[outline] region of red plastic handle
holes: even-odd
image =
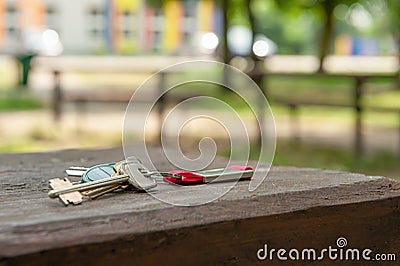
[[[200,175],[189,171],[181,170],[173,170],[169,172],[172,174],[176,174],[180,176],[180,178],[167,177],[163,177],[164,181],[170,182],[172,183],[184,185],[195,184],[199,184],[204,183],[204,177]]]

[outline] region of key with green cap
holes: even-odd
[[[81,182],[84,183],[98,180],[106,178],[116,174],[116,172],[114,168],[115,164],[114,161],[113,163],[109,163],[97,165],[91,167],[73,166],[70,167],[65,171],[69,177],[70,176],[81,177]]]

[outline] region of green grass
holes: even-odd
[[[271,77],[264,80],[267,87],[267,95],[273,112],[275,116],[285,115],[289,115],[288,107],[274,103],[274,97],[278,97],[289,100],[304,102],[325,102],[351,105],[353,102],[353,94],[352,89],[354,80],[348,78],[316,77],[313,78],[305,77],[298,78],[294,77],[281,78]],[[241,97],[218,85],[201,82],[186,84],[177,87],[170,92],[170,97],[173,98],[174,94],[203,95],[207,95],[217,98],[226,103],[242,115],[247,114],[251,115],[250,110]],[[373,79],[365,84],[365,92],[362,103],[364,106],[400,108],[400,90],[393,90],[396,86],[395,80],[389,79]],[[303,106],[298,109],[298,113],[300,117],[308,119],[328,119],[334,121],[341,121],[347,123],[353,123],[354,119],[354,110],[350,108],[324,107],[315,107]],[[372,125],[390,127],[397,127],[399,122],[397,113],[380,113],[366,110],[364,117],[364,122]],[[214,110],[218,110],[222,108],[212,102],[204,100],[190,103],[192,108],[200,108]]]
[[[3,91],[1,92],[0,93],[0,111],[8,111],[27,110],[31,110],[41,108],[43,107],[43,104],[39,101],[31,96],[28,92],[22,91]]]
[[[120,132],[116,133],[92,131],[88,130],[80,132],[64,130],[52,127],[35,127],[26,130],[25,134],[21,136],[10,137],[6,142],[0,142],[0,152],[9,153],[34,152],[40,151],[64,149],[79,149],[98,147],[111,147],[120,146],[122,142]],[[135,138],[135,136],[129,136],[129,138]]]
[[[343,148],[321,144],[317,144],[302,143],[297,141],[279,138],[277,142],[273,163],[275,165],[291,166],[316,168],[358,173],[375,176],[384,176],[400,180],[400,154],[396,154],[392,152],[382,150],[364,154],[358,157],[354,155],[353,149],[347,148]],[[268,158],[259,158],[259,153],[253,144],[250,150],[250,160],[256,160],[267,161]],[[218,154],[225,157],[230,157],[230,151],[228,147],[224,147]]]
[[[364,104],[367,106],[387,107],[394,108],[399,108],[400,110],[400,90],[396,90],[398,91],[390,91],[383,93],[379,94],[367,95],[366,96],[364,100]]]
[[[286,140],[278,140],[274,164],[339,170],[362,173],[370,175],[381,175],[395,178],[400,180],[400,155],[387,151],[376,151],[370,154],[366,154],[359,158],[355,157],[352,150],[320,144],[319,145],[303,144]],[[273,77],[266,82],[270,96],[284,97],[286,99],[302,101],[317,101],[337,103],[351,104],[353,100],[353,93],[352,89],[354,84],[351,79],[322,77],[314,78],[277,78]],[[377,78],[366,83],[362,104],[366,106],[394,107],[400,109],[400,91],[394,90],[397,85],[394,79],[381,79]],[[347,108],[301,107],[298,111],[299,116],[303,121],[317,121],[321,119],[348,124],[354,124],[354,110]],[[363,122],[369,125],[381,127],[397,128],[399,124],[398,113],[379,113],[368,111],[364,113]],[[272,109],[276,117],[290,115],[287,107],[272,104]]]
[[[303,167],[310,167],[345,171],[363,173],[369,175],[382,175],[400,180],[400,156],[387,151],[378,151],[371,154],[366,154],[357,158],[351,150],[321,145],[317,145],[303,144],[286,140],[277,140],[277,147],[274,160],[274,164],[281,165],[285,165]]]
[[[29,140],[17,140],[13,141],[10,141],[4,144],[0,144],[0,152],[3,153],[9,153],[30,152],[34,152],[46,150],[50,150],[51,149],[50,145],[43,144],[39,142],[35,141],[36,142]]]
[[[270,77],[264,81],[268,94],[272,98],[277,97],[289,100],[323,102],[350,104],[353,102],[353,94],[354,80],[348,78],[328,77]],[[393,92],[397,85],[395,79],[382,79],[376,78],[364,83],[364,98],[363,104],[370,105],[374,105],[377,101],[381,107],[391,103],[391,105],[399,106],[400,95],[399,91]]]
[[[302,107],[298,109],[297,115],[300,121],[305,125],[307,121],[311,121],[318,122],[318,120],[322,120],[327,121],[334,123],[343,123],[350,126],[354,125],[354,120],[355,114],[354,110],[347,108],[318,107]],[[378,127],[393,128],[398,128],[400,122],[398,113],[393,112],[383,113],[371,111],[365,111],[363,117],[363,123],[367,125]],[[284,106],[275,104],[271,104],[271,108],[275,118],[279,119],[280,118],[289,116],[290,112],[288,108]]]
[[[400,155],[392,152],[383,150],[365,154],[358,157],[354,155],[353,149],[341,148],[322,144],[314,145],[316,144],[303,143],[286,139],[278,139],[273,162],[274,165],[278,165],[316,168],[334,170],[350,172],[361,173],[368,175],[379,176],[384,176],[400,180]],[[266,161],[267,158],[260,158],[257,149],[251,148],[250,160],[257,160]],[[229,157],[229,149],[225,149],[218,155]]]

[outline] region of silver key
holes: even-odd
[[[51,198],[55,198],[59,196],[67,193],[76,192],[82,192],[99,188],[111,187],[113,184],[117,188],[126,183],[132,186],[137,190],[145,190],[153,188],[157,185],[154,179],[145,176],[144,172],[149,172],[145,166],[141,164],[137,158],[133,157],[129,157],[126,161],[120,162],[117,174],[119,175],[111,177],[85,183],[77,184],[67,187],[56,189],[51,190],[47,195]]]
[[[76,166],[73,166],[69,167],[66,171],[67,175],[70,176],[81,177],[86,171],[90,169],[91,168]]]

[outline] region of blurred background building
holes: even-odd
[[[225,13],[229,18],[231,48],[239,51],[249,45],[252,31],[258,35],[258,39],[267,37],[277,44],[279,54],[316,54],[321,44],[317,39],[322,33],[326,18],[325,11],[332,16],[333,39],[331,52],[340,55],[363,55],[392,54],[396,49],[396,2],[391,0],[336,1],[329,12],[329,1],[296,1],[292,4],[284,3],[289,1],[272,0],[268,1],[248,1],[230,0],[226,11],[220,4],[224,1],[206,0],[188,0],[184,1],[170,0],[161,1],[155,0],[86,0],[78,1],[58,0],[0,0],[0,53],[18,53],[25,49],[37,51],[37,47],[45,45],[50,46],[60,40],[65,54],[180,54],[212,53],[223,37],[223,18]],[[58,47],[47,53],[52,54],[60,53],[62,48]]]
[[[105,54],[109,53],[120,54],[152,54],[156,53],[179,54],[192,54],[201,49],[215,48],[218,43],[217,35],[222,35],[222,13],[213,0],[191,1],[164,1],[161,5],[150,1],[140,0],[129,1],[125,0],[90,0],[74,1],[62,0],[58,1],[46,0],[0,0],[0,51],[4,53],[17,53],[19,49],[32,49],[36,46],[40,46],[41,38],[48,43],[56,42],[57,38],[62,42],[64,54]],[[21,47],[21,40],[30,47]],[[203,41],[203,47],[198,46]]]

